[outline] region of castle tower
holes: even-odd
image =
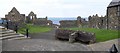
[[[120,25],[119,27],[120,22],[119,24],[120,18],[120,0],[112,0],[110,4],[108,5],[107,10],[107,28],[110,29],[119,29]]]

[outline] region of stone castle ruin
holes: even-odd
[[[25,14],[20,14],[18,10],[14,7],[13,8],[10,12],[7,12],[9,13],[5,15],[5,17],[8,21],[22,23],[20,22],[25,22]]]
[[[35,12],[31,11],[26,18],[26,22],[28,23],[32,23],[35,22],[36,18],[37,20],[36,14],[33,13]]]
[[[93,28],[97,28],[101,29],[99,28],[110,29],[114,29],[119,30],[120,28],[120,22],[119,24],[120,20],[120,0],[112,0],[112,2],[108,5],[107,10],[106,16],[104,17],[99,17],[97,14],[92,16],[93,17],[89,16],[89,27]]]
[[[66,27],[64,28],[71,27],[77,27],[77,21],[75,20],[61,20],[60,22],[59,20],[60,26],[61,28]]]
[[[88,22],[86,19],[82,18],[79,16],[78,15],[77,20],[63,20],[59,21],[60,25],[60,27],[87,27],[91,28],[104,29],[117,29],[115,30],[120,29],[120,0],[112,0],[110,4],[108,5],[107,10],[106,16],[100,16],[102,17],[98,16],[98,14],[91,16],[88,17]],[[18,23],[16,22],[21,23],[31,23],[37,25],[50,25],[50,26],[54,25],[50,19],[49,21],[47,17],[43,18],[37,18],[37,15],[33,12],[32,11],[27,15],[29,16],[25,16],[25,14],[20,14],[18,10],[14,7],[13,8],[10,12],[7,12],[9,13],[5,15],[5,18],[9,21],[15,22]]]
[[[88,18],[89,22],[88,20],[88,26],[91,28],[97,28],[98,29],[107,28],[106,23],[107,25],[106,20],[106,15],[104,18],[103,16],[99,17],[96,13],[96,15],[90,16]]]
[[[98,14],[91,16],[88,17],[88,21],[87,21],[79,16],[78,15],[77,20],[70,20],[72,21],[68,20],[64,20],[60,21],[60,26],[71,27],[77,26],[78,27],[87,27],[91,28],[104,29],[111,29],[120,30],[120,0],[112,0],[110,4],[108,5],[107,10],[106,16],[100,16],[102,17],[98,16]]]
[[[51,25],[53,24],[51,20],[48,20],[47,16],[46,18],[37,18],[36,14],[32,11],[27,15],[29,16],[25,16],[25,14],[20,14],[18,10],[14,7],[13,8],[10,12],[7,12],[9,13],[5,15],[5,19],[9,21],[14,22],[18,24],[19,23],[29,23],[37,25],[43,25],[41,26],[46,25],[52,26]]]
[[[60,27],[87,27],[88,21],[86,21],[83,17],[82,19],[79,15],[77,18],[77,20],[63,20],[59,21],[60,25]]]

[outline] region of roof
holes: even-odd
[[[16,9],[14,6],[10,12],[18,12],[19,13],[17,9]]]
[[[31,15],[37,15],[33,13],[35,12],[32,11],[28,14]]]
[[[120,0],[112,0],[108,7],[119,5],[120,5]]]

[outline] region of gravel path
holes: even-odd
[[[25,40],[15,40],[7,41],[3,41],[3,51],[91,51],[91,49],[85,45],[78,43],[71,44],[67,42],[57,41],[50,40],[40,39],[29,39]]]
[[[31,39],[17,40],[11,40],[9,41],[5,40],[0,42],[1,43],[3,44],[0,44],[0,49],[1,47],[3,51],[109,51],[109,49],[113,46],[111,45],[116,44],[117,48],[119,48],[120,46],[120,41],[119,43],[120,39],[117,39],[104,42],[97,43],[88,45],[80,44],[82,43],[77,43],[77,42],[72,44],[67,41],[63,41],[55,40],[55,36],[54,38],[55,33],[55,29],[52,30],[52,31],[44,33],[32,34],[30,34]]]
[[[55,29],[52,30],[52,31],[44,33],[30,34],[31,39],[21,40],[15,40],[7,41],[3,41],[3,51],[91,51],[91,49],[86,45],[84,45],[80,43],[76,43],[72,44],[66,41],[63,41],[55,40],[54,34],[55,36]]]

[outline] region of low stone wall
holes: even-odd
[[[96,40],[95,35],[96,34],[92,33],[80,31],[67,30],[61,29],[57,29],[55,33],[55,37],[58,39],[64,39],[68,40],[70,35],[75,32],[76,32],[75,36],[76,35],[78,36],[74,39],[77,41],[80,41],[84,43],[95,43]]]
[[[34,21],[34,25],[46,26],[52,26],[53,22],[50,20],[41,20],[39,19]]]
[[[45,20],[39,20],[39,19],[35,21],[34,24],[37,25],[43,25],[41,26],[47,25],[47,21]]]
[[[59,20],[60,26],[60,28],[73,27],[77,27],[77,20],[61,20],[60,22]]]

